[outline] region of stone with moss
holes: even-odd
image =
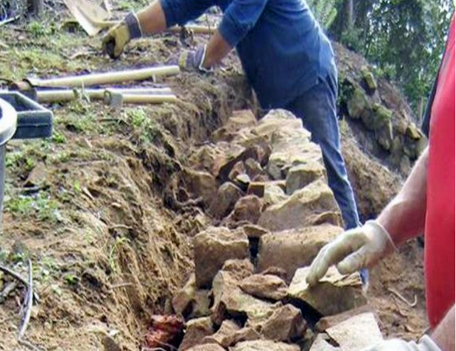
[[[377,83],[373,74],[368,68],[367,66],[363,66],[361,69],[361,72],[364,79],[366,83],[370,90],[375,91],[378,87]]]

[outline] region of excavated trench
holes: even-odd
[[[206,77],[186,73],[165,82],[181,97],[181,103],[159,107],[127,108],[118,113],[96,104],[88,107],[77,102],[56,110],[56,128],[69,142],[41,152],[37,147],[28,151],[44,166],[27,169],[27,161],[19,158],[10,178],[19,180],[16,187],[45,178],[40,185],[57,204],[59,215],[57,219],[40,210],[20,220],[7,208],[4,221],[5,233],[14,233],[14,240],[6,237],[7,247],[14,248],[18,240],[29,249],[37,267],[36,278],[41,297],[27,336],[38,345],[65,350],[98,350],[177,349],[183,350],[203,341],[226,349],[243,350],[257,349],[308,350],[317,334],[315,323],[323,315],[331,315],[360,306],[366,302],[357,279],[347,282],[336,276],[335,281],[344,286],[341,293],[331,290],[319,292],[324,301],[310,301],[299,288],[302,276],[296,278],[293,291],[289,292],[296,270],[309,264],[322,245],[341,232],[342,220],[333,196],[327,185],[319,148],[311,143],[299,120],[283,112],[275,112],[258,121],[259,111],[241,74],[229,69]],[[384,335],[417,337],[425,327],[421,250],[413,243],[394,258],[386,262],[374,273],[368,300],[373,309],[378,310],[378,321]],[[342,128],[345,158],[365,216],[373,216],[391,196],[398,184],[396,177],[360,150],[349,127]],[[143,52],[169,53],[169,42],[157,41],[152,49],[140,42],[131,56],[136,64],[142,64]],[[387,289],[393,288],[406,297],[418,295],[418,304],[414,307],[404,305]],[[14,325],[0,328],[0,338],[8,345],[15,344]],[[258,344],[236,346],[244,341],[262,339]],[[13,318],[15,309],[11,301],[8,315],[0,317]],[[320,344],[337,342],[326,334]],[[382,198],[375,197],[374,187],[381,188]],[[10,145],[11,153],[20,146]],[[371,108],[363,105],[358,110]]]

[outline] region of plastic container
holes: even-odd
[[[14,139],[26,139],[50,137],[52,134],[52,124],[53,114],[32,100],[17,92],[6,92],[0,91],[0,229],[1,227],[1,220],[3,209],[4,188],[5,180],[5,163],[6,145],[9,140]]]

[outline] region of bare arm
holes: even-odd
[[[440,348],[444,351],[455,351],[455,307],[453,306],[439,325],[432,334],[432,338]]]
[[[143,35],[148,35],[159,34],[167,29],[167,25],[164,11],[159,1],[154,1],[153,3],[144,9],[137,13],[138,20],[140,24]]]
[[[426,207],[427,171],[428,161],[428,147],[416,163],[410,175],[398,195],[391,201],[378,218],[378,222],[383,225],[390,235],[396,246],[400,245],[406,241],[424,232]]]

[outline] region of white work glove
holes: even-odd
[[[425,335],[422,338],[418,344],[414,342],[406,342],[402,340],[396,339],[385,341],[376,345],[372,347],[366,348],[362,351],[442,351],[434,342],[430,337]]]
[[[323,247],[313,262],[307,279],[308,285],[315,285],[326,273],[329,267],[336,264],[338,271],[342,274],[351,274],[363,268],[369,268],[375,265],[381,259],[395,250],[394,244],[389,234],[384,227],[375,221],[367,221],[363,226],[344,232],[331,242]]]

